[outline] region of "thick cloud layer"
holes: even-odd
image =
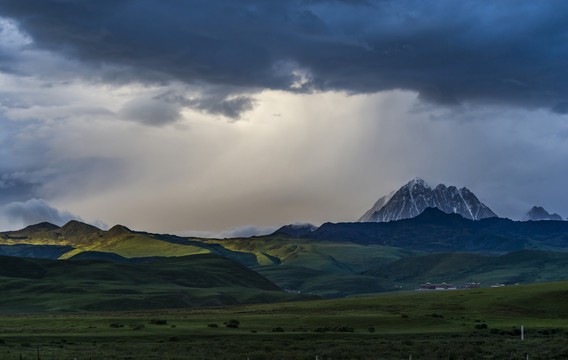
[[[380,197],[418,175],[429,182],[468,187],[499,215],[518,218],[534,205],[544,206],[548,211],[568,215],[568,204],[563,196],[568,172],[568,82],[566,69],[568,24],[564,19],[568,4],[561,1],[481,1],[291,0],[287,1],[257,0],[181,1],[171,0],[0,0],[0,230],[14,229],[35,221],[63,221],[77,214],[91,222],[120,223],[138,230],[185,233],[200,231],[210,236],[253,235],[296,221],[320,222],[355,220]]]
[[[566,44],[568,3],[556,0],[479,2],[474,0],[433,2],[417,0],[388,1],[262,0],[183,1],[167,0],[2,0],[0,4],[0,15],[14,18],[33,39],[36,46],[81,60],[103,71],[108,64],[124,67],[121,72],[109,71],[105,81],[138,81],[161,82],[175,79],[190,83],[200,82],[232,86],[235,92],[266,88],[296,91],[339,90],[355,93],[397,89],[417,91],[423,99],[444,104],[471,102],[493,103],[547,108],[560,113],[568,113],[568,71],[564,61],[568,56]],[[246,98],[237,98],[221,105],[221,109],[212,109],[212,105],[202,104],[203,108],[232,117],[250,105]],[[10,54],[2,51],[0,58],[9,60]]]
[[[0,208],[0,226],[4,227],[8,224],[10,224],[12,231],[30,224],[34,224],[42,222],[49,222],[53,224],[61,226],[68,222],[79,218],[67,212],[58,210],[52,207],[43,200],[34,198],[24,202],[12,202]]]

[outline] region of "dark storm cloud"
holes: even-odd
[[[35,198],[41,198],[49,201],[54,197],[75,192],[80,194],[95,183],[104,188],[114,181],[123,174],[124,165],[120,160],[106,156],[96,156],[80,155],[81,151],[88,146],[90,135],[83,128],[80,132],[81,140],[70,140],[61,129],[66,127],[48,128],[34,117],[41,114],[61,120],[62,114],[57,112],[50,115],[48,108],[41,108],[17,121],[12,121],[0,115],[0,160],[0,206],[13,202],[20,202]],[[101,114],[108,115],[108,113],[98,109],[91,110],[85,109],[86,114]],[[101,143],[92,146],[106,146],[110,145]],[[78,151],[69,149],[77,149],[77,144],[81,144]]]
[[[0,204],[2,204],[22,199],[23,198],[30,198],[36,192],[37,184],[32,183],[22,179],[21,173],[15,174],[10,174],[6,173],[4,174],[0,174]]]
[[[218,91],[203,91],[197,98],[188,98],[182,94],[175,91],[169,91],[155,97],[154,100],[162,101],[176,106],[193,108],[214,115],[222,115],[233,120],[239,120],[242,113],[253,109],[256,101],[250,96],[244,95],[230,96],[231,89],[214,89]]]
[[[219,99],[214,97],[210,97],[199,101],[197,105],[198,108],[213,114],[219,114],[235,120],[238,119],[243,112],[254,109],[254,99],[246,96],[236,96],[238,97],[231,98]]]
[[[14,18],[40,47],[68,54],[95,65],[112,64],[129,67],[132,71],[123,73],[119,80],[202,82],[248,88],[267,88],[299,91],[324,90],[344,90],[351,93],[370,92],[392,89],[405,89],[419,92],[422,99],[447,104],[475,101],[547,108],[565,114],[568,89],[568,71],[564,61],[568,56],[568,24],[565,20],[568,3],[560,1],[516,1],[504,0],[488,2],[470,1],[348,1],[298,0],[278,1],[256,0],[185,1],[163,0],[2,0],[0,4],[0,14]],[[218,109],[209,109],[233,117],[247,103],[245,98],[230,101]],[[298,86],[298,70],[310,76]]]
[[[36,198],[23,202],[14,202],[10,203],[5,206],[0,208],[0,214],[11,223],[18,224],[34,224],[46,221],[61,226],[71,220],[80,219],[66,211],[61,211],[52,207],[42,199],[34,199]]]
[[[155,99],[135,98],[124,105],[117,115],[127,119],[147,125],[160,126],[176,122],[181,118],[180,109],[177,105],[165,102]]]

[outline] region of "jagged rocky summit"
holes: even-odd
[[[454,186],[447,186],[441,183],[433,189],[422,179],[416,178],[407,183],[398,190],[382,197],[357,221],[362,222],[387,222],[416,217],[420,214],[427,208],[432,207],[437,208],[446,213],[455,213],[472,220],[478,220],[497,216],[491,209],[481,202],[478,199],[472,192],[465,187],[459,189]]]
[[[548,213],[543,207],[537,206],[533,206],[529,212],[527,212],[527,213],[523,219],[523,221],[529,221],[552,220],[556,220],[560,221],[563,220],[561,216],[560,215],[556,213],[552,214]]]

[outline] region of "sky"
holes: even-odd
[[[60,225],[74,218],[105,228],[118,223],[140,231],[223,237],[263,234],[288,223],[356,221],[381,196],[420,176],[433,186],[442,183],[469,188],[499,216],[520,219],[534,204],[568,217],[568,21],[568,2],[552,0],[439,1],[397,0],[0,0],[0,231],[13,230],[44,220]]]

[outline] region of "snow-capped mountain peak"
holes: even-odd
[[[407,187],[411,189],[412,189],[417,186],[419,187],[430,188],[430,186],[422,179],[418,177],[416,177],[403,186],[403,187]]]
[[[476,196],[468,189],[465,186],[460,189],[454,186],[447,187],[443,184],[439,184],[434,190],[423,180],[419,178],[415,178],[400,188],[399,190],[380,198],[371,209],[366,212],[359,220],[361,222],[385,222],[415,217],[424,211],[427,207],[435,207],[447,213],[456,213],[466,218],[474,220],[498,216],[484,204],[480,202]]]
[[[523,219],[525,221],[529,221],[552,220],[559,220],[557,221],[563,220],[561,216],[556,213],[551,214],[542,207],[538,206],[533,206],[530,211],[527,212],[527,213]]]

